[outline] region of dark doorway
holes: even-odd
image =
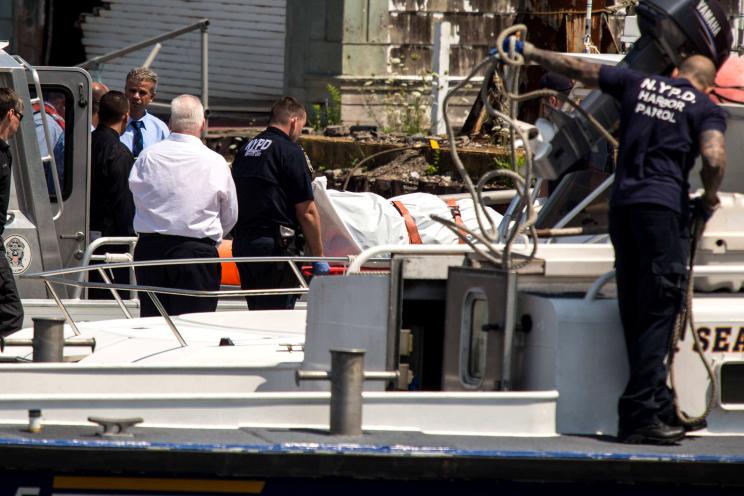
[[[57,66],[74,66],[86,60],[85,50],[82,41],[82,32],[80,24],[81,15],[91,13],[103,4],[103,0],[78,0],[74,2],[67,0],[49,0],[48,6],[51,23],[47,35],[47,42],[45,64]]]

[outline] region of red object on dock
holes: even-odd
[[[744,103],[744,57],[741,57],[736,54],[732,54],[717,73],[715,82],[716,86],[711,98],[718,103]]]

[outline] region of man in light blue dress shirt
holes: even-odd
[[[132,69],[127,76],[126,80],[125,91],[130,104],[130,119],[125,131],[120,140],[132,153],[136,159],[141,151],[145,148],[163,140],[168,137],[170,133],[168,127],[162,120],[147,112],[147,108],[154,98],[157,90],[158,77],[156,73],[148,68],[141,67]]]
[[[64,177],[65,167],[64,163],[65,155],[65,142],[64,117],[58,113],[54,107],[48,102],[44,102],[44,106],[47,116],[47,124],[53,149],[53,154],[56,165],[60,187],[64,192]],[[42,122],[42,116],[39,103],[32,106],[37,139],[42,157],[48,155],[47,143]],[[49,195],[55,194],[55,190],[49,161],[43,164]]]

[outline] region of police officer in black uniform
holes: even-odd
[[[243,257],[293,256],[301,253],[297,235],[302,232],[310,255],[323,257],[319,215],[314,201],[309,166],[303,150],[296,142],[306,122],[306,111],[298,101],[291,97],[284,97],[273,104],[268,128],[240,149],[233,164],[232,172],[238,196],[239,216],[234,232],[233,255]],[[298,280],[287,263],[269,264],[242,263],[238,267],[242,289],[264,289],[296,287]],[[297,297],[293,294],[246,297],[250,309],[288,309],[293,307]],[[314,275],[325,274],[330,270],[326,262],[317,262],[313,264]]]
[[[595,65],[537,48],[521,41],[516,43],[527,59],[610,94],[620,103],[621,113],[618,165],[610,205],[610,235],[614,246],[619,308],[624,331],[631,375],[618,404],[620,440],[631,443],[673,444],[683,438],[685,431],[677,419],[667,381],[666,359],[676,317],[682,307],[687,279],[691,208],[688,177],[697,155],[703,155],[701,177],[706,192],[692,203],[696,213],[707,219],[719,205],[717,192],[723,177],[726,164],[724,133],[726,129],[725,113],[707,97],[714,83],[716,68],[712,61],[700,55],[689,56],[669,77],[647,75],[626,68]]]
[[[7,217],[10,193],[12,157],[8,141],[17,131],[23,116],[23,102],[11,88],[0,88],[0,229],[0,236],[3,232]],[[23,321],[23,310],[12,272],[6,255],[4,243],[0,237],[0,336],[5,337],[20,329]]]

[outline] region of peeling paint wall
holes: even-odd
[[[530,37],[546,48],[574,51],[582,48],[586,2],[577,0],[541,0],[369,0],[365,2],[346,1],[347,7],[352,2],[357,6],[346,13],[347,22],[351,16],[366,17],[366,37],[355,33],[344,39],[344,45],[357,54],[366,46],[368,53],[362,65],[351,60],[345,61],[344,75],[365,75],[387,73],[414,75],[430,67],[434,24],[438,18],[452,23],[455,39],[451,54],[451,75],[462,75],[492,47],[499,32],[517,22],[524,22],[530,29]],[[601,21],[606,5],[613,4],[612,0],[594,1],[593,28],[593,41],[602,48],[610,48],[611,40]],[[408,63],[403,67],[392,67],[389,61],[403,57]],[[386,45],[386,50],[375,50],[379,44]],[[412,61],[409,56],[414,53],[418,55]]]
[[[439,17],[451,22],[455,30],[456,42],[451,51],[450,74],[462,75],[492,47],[499,32],[517,21],[529,25],[530,40],[543,47],[566,51],[581,51],[586,2],[577,0],[160,0],[107,0],[103,9],[83,20],[89,56],[98,55],[151,35],[181,26],[201,17],[211,17],[213,22],[210,32],[210,76],[212,103],[225,105],[257,104],[266,105],[282,93],[292,94],[308,104],[322,103],[327,99],[326,84],[331,83],[343,89],[343,117],[350,122],[374,122],[369,110],[384,114],[391,104],[400,106],[411,100],[406,96],[415,91],[428,95],[430,85],[421,79],[431,66],[434,20]],[[194,34],[176,42],[167,42],[153,67],[165,74],[161,96],[166,97],[181,91],[199,92],[198,59],[198,35]],[[592,23],[593,40],[603,52],[612,50],[610,31],[603,19],[602,10],[615,0],[594,0]],[[149,50],[144,50],[121,63],[111,75],[112,81],[120,81],[128,68],[143,61]],[[17,6],[40,5],[52,0],[0,0],[4,4],[11,1]],[[732,16],[737,12],[738,0],[721,0]],[[70,0],[54,0],[59,6]],[[176,81],[180,84],[169,89],[168,84]]]
[[[344,27],[344,0],[287,0],[287,16],[286,93],[294,96],[305,102],[320,101],[324,99],[326,85],[342,73]]]
[[[336,83],[343,89],[343,119],[352,123],[380,123],[404,109],[420,105],[421,93],[425,100],[431,86],[424,79],[431,66],[435,22],[439,19],[451,22],[455,42],[451,46],[449,75],[462,77],[493,48],[497,36],[503,29],[521,21],[528,26],[530,39],[545,48],[563,51],[582,51],[586,3],[578,0],[345,0],[344,5],[343,58],[342,71]],[[592,20],[592,39],[602,52],[614,51],[613,40],[603,16],[606,6],[615,4],[613,0],[594,0]],[[469,108],[471,100],[463,100],[455,111],[462,118]],[[310,93],[308,98],[318,97]]]

